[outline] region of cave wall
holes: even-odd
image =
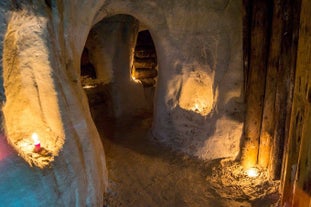
[[[241,2],[237,1],[233,2],[224,1],[210,2],[199,1],[195,2],[185,1],[173,1],[167,4],[160,4],[133,5],[131,13],[148,27],[154,40],[158,57],[159,71],[158,82],[156,90],[153,135],[158,139],[177,149],[204,159],[210,159],[226,157],[235,157],[238,153],[243,124],[243,96],[242,92],[243,78],[241,59],[241,15],[240,10]],[[147,19],[152,17],[143,14],[142,11],[147,11],[148,6],[154,7],[153,16],[157,15],[157,21]],[[157,10],[156,6],[165,7]],[[199,105],[197,110],[194,105]],[[140,10],[134,10],[135,6]]]
[[[52,71],[48,78],[53,84],[48,87],[57,103],[56,109],[63,127],[64,143],[51,165],[43,170],[36,167],[30,167],[4,140],[6,136],[1,136],[2,158],[0,162],[1,174],[0,180],[1,184],[0,192],[1,201],[10,206],[18,205],[18,202],[29,203],[33,206],[101,206],[107,185],[107,178],[104,153],[99,136],[90,115],[86,97],[80,83],[80,58],[90,30],[93,26],[104,18],[118,14],[126,14],[131,15],[148,28],[154,41],[158,57],[159,74],[156,92],[153,126],[152,130],[155,138],[177,149],[204,159],[212,159],[226,157],[235,158],[238,154],[243,125],[243,100],[242,40],[241,1],[218,0],[214,1],[199,0],[143,1],[135,0],[129,1],[89,0],[57,1],[38,1],[23,1],[1,2],[1,37],[4,38],[9,22],[20,21],[23,26],[23,18],[33,22],[40,18],[44,19],[44,23],[38,25],[40,31],[43,35],[38,37],[46,47],[49,61],[34,58],[24,66],[10,60],[3,70],[16,69],[18,73],[23,73],[25,68],[30,68],[30,74],[41,73],[33,67],[41,61],[44,66]],[[30,88],[41,87],[33,82],[22,86],[15,96],[19,98]],[[6,100],[2,98],[8,111],[14,98]],[[18,51],[13,57],[19,57],[19,52],[23,52],[18,45],[12,45]],[[22,32],[21,27],[17,27],[9,32]],[[20,114],[6,113],[6,119]],[[43,110],[39,112],[50,117],[48,110]],[[33,36],[31,30],[22,37]],[[17,38],[18,42],[22,45],[23,40]],[[36,55],[29,52],[29,56]]]
[[[244,119],[243,115],[244,111],[242,53],[242,18],[240,1],[216,1],[211,2],[201,1],[194,2],[188,1],[172,1],[164,3],[160,1],[148,2],[139,2],[133,1],[127,5],[114,0],[103,5],[95,17],[94,22],[99,22],[103,18],[119,14],[133,15],[143,27],[149,30],[154,41],[158,58],[158,68],[159,72],[154,105],[154,115],[152,132],[155,138],[169,145],[174,148],[206,160],[227,157],[234,158],[238,155]],[[118,92],[126,94],[126,86]],[[126,111],[127,104],[123,102],[121,107]],[[116,55],[109,59],[118,59]],[[113,76],[111,83],[117,77]],[[103,37],[108,33],[102,33]],[[116,60],[113,64],[119,64]],[[145,102],[141,98],[140,102]],[[112,66],[109,66],[113,72]]]
[[[1,17],[1,51],[2,61],[1,68],[3,72],[3,84],[1,88],[6,94],[2,96],[3,124],[0,139],[0,198],[2,206],[101,206],[103,202],[103,195],[107,187],[107,175],[104,151],[98,133],[90,115],[86,98],[79,82],[72,77],[77,70],[63,60],[68,55],[63,43],[63,33],[56,32],[64,25],[58,23],[53,27],[53,18],[59,18],[52,15],[50,9],[40,1],[31,3],[24,1],[23,3],[12,1],[0,3]],[[20,141],[27,140],[30,132],[36,130],[40,136],[42,148],[46,154],[34,153],[24,146],[20,145]],[[79,63],[79,57],[74,61]]]

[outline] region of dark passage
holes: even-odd
[[[134,65],[131,72],[133,77],[141,82],[144,87],[152,87],[154,86],[156,82],[157,72],[157,59],[155,47],[150,33],[147,29],[138,33],[137,41],[135,49],[134,58]]]

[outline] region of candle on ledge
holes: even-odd
[[[38,136],[37,133],[33,133],[32,136],[32,138],[34,142],[34,152],[39,152],[41,149],[40,141]]]

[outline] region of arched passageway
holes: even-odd
[[[154,95],[158,74],[157,54],[152,37],[148,29],[140,25],[139,21],[133,17],[128,15],[117,15],[103,19],[93,27],[90,32],[81,57],[81,83],[87,95],[92,116],[103,142],[107,161],[107,166],[109,173],[109,180],[123,180],[129,183],[118,182],[109,186],[113,192],[128,193],[134,181],[141,177],[144,183],[148,183],[150,179],[149,175],[144,177],[139,174],[133,172],[130,179],[125,178],[127,174],[133,171],[142,172],[147,162],[151,163],[150,158],[146,159],[146,155],[158,156],[158,154],[164,154],[165,149],[154,146],[151,140],[150,131],[152,120],[154,100]],[[124,200],[123,194],[116,198],[112,198],[108,193],[107,202],[113,206],[117,200]],[[137,194],[130,194],[132,200],[137,198]],[[157,172],[151,169],[151,174],[157,176]],[[134,189],[140,190],[141,185],[136,185]],[[135,157],[136,152],[142,156]],[[142,160],[140,164],[135,161]],[[122,203],[125,207],[128,204]]]
[[[93,105],[104,104],[105,111],[104,115],[117,120],[121,120],[127,117],[146,115],[151,115],[153,111],[153,99],[157,76],[157,57],[153,41],[149,31],[141,27],[139,21],[133,17],[128,15],[116,15],[111,17],[105,18],[94,26],[91,30],[87,39],[81,61],[81,83],[88,96],[91,109]]]
[[[136,44],[134,52],[134,58],[133,65],[131,69],[131,75],[133,79],[142,84],[144,88],[155,87],[157,75],[157,57],[155,48],[150,32],[147,30],[143,30],[138,33]]]
[[[221,169],[228,167],[226,166],[219,167],[217,162],[207,164],[199,161],[190,156],[175,152],[153,140],[150,131],[152,120],[154,97],[153,97],[158,77],[158,57],[151,34],[145,27],[141,27],[139,21],[132,16],[124,15],[117,15],[104,19],[93,27],[86,42],[84,55],[81,59],[81,81],[88,97],[93,119],[104,144],[109,177],[110,191],[106,194],[105,201],[107,206],[228,206],[245,206],[249,204],[241,194],[219,189],[218,183],[222,174],[215,175],[211,169],[218,168],[217,173],[222,173]],[[193,91],[189,89],[189,93],[184,93],[188,99]],[[196,108],[192,114],[199,113]],[[195,83],[190,81],[190,87]],[[235,201],[236,197],[242,201]],[[188,139],[194,139],[190,135]],[[227,195],[229,199],[224,200]]]

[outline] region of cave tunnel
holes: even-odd
[[[166,4],[160,1],[117,1],[106,1],[103,5],[98,1],[83,1],[62,2],[58,1],[4,1],[0,4],[2,23],[0,35],[3,40],[3,102],[3,129],[0,139],[0,195],[3,206],[173,206],[296,206],[303,207],[311,205],[311,180],[310,148],[311,98],[310,43],[310,24],[311,4],[308,0],[285,2],[239,1],[219,1],[212,3],[201,1],[170,1]]]
[[[148,29],[135,18],[128,15],[116,15],[111,17],[107,17],[98,23],[91,29],[83,51],[81,56],[80,67],[81,83],[88,98],[90,110],[94,121],[97,126],[98,130],[102,136],[113,136],[112,127],[117,127],[118,123],[126,124],[137,123],[145,123],[146,130],[150,129],[152,122],[154,100],[154,96],[158,72],[157,57],[154,43],[151,35]],[[113,129],[117,132],[122,129]]]

